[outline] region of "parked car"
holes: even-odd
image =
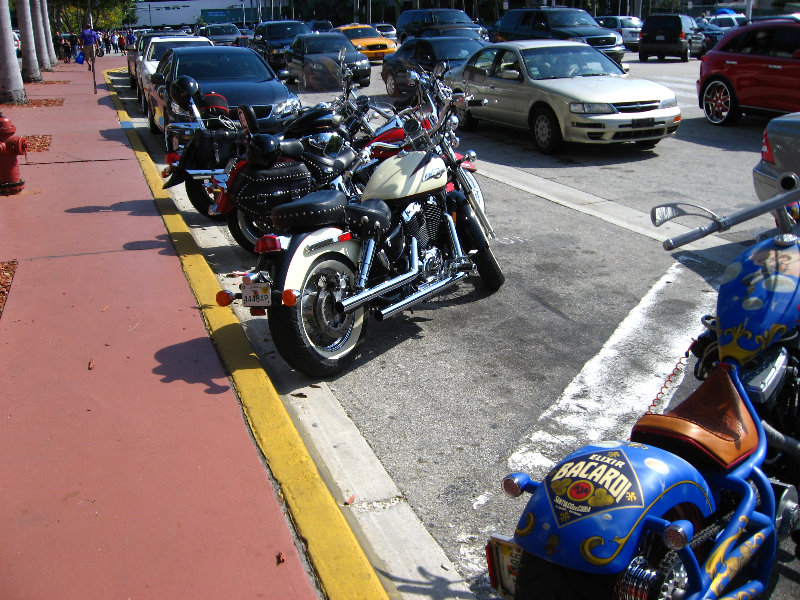
[[[743,113],[781,114],[800,111],[800,15],[756,21],[730,30],[716,46],[703,57],[697,87],[699,105],[710,123],[718,125],[728,125],[736,122]]]
[[[233,24],[228,23],[224,24],[213,24],[204,26],[199,29],[198,34],[211,40],[214,45],[220,46],[236,44],[241,34],[239,29]]]
[[[761,159],[753,171],[753,178],[755,190],[759,199],[764,201],[786,190],[779,185],[779,177],[788,172],[800,174],[800,111],[775,118],[769,121],[764,131],[762,140]]]
[[[337,61],[341,48],[345,48],[344,62],[353,73],[353,79],[363,87],[369,86],[371,71],[370,62],[366,55],[358,51],[346,36],[339,32],[301,34],[295,37],[286,53],[286,63],[289,74],[289,80],[297,80],[305,90],[321,90],[341,88],[342,84],[340,66]]]
[[[313,32],[328,32],[333,29],[333,25],[331,21],[323,20],[314,20],[306,22],[307,27]]]
[[[456,25],[469,27],[475,29],[483,38],[488,36],[486,28],[474,22],[462,9],[430,8],[428,9],[415,9],[403,11],[399,16],[397,22],[397,38],[402,44],[408,37],[417,37],[425,30],[437,26]]]
[[[289,20],[281,21],[267,21],[259,23],[255,29],[255,34],[249,46],[263,56],[276,71],[285,68],[285,50],[297,35],[311,32],[304,22]]]
[[[713,16],[708,18],[709,23],[717,26],[726,31],[730,29],[747,23],[747,17],[743,14],[739,13],[737,14],[726,14]]]
[[[141,60],[137,60],[135,68],[137,81],[137,97],[141,104],[142,112],[146,114],[148,100],[146,96],[146,91],[149,87],[150,77],[155,71],[161,59],[169,48],[195,46],[211,46],[212,42],[207,38],[199,36],[163,36],[165,37],[150,37]]]
[[[129,76],[130,87],[134,89],[137,85],[136,70],[135,68],[137,60],[141,60],[145,45],[151,37],[179,36],[187,36],[182,31],[156,32],[151,29],[147,29],[137,35],[136,42],[126,47],[127,68]]]
[[[479,40],[483,40],[485,38],[480,35],[478,31],[474,29],[455,26],[443,26],[424,30],[419,37],[423,38],[442,37],[462,37]]]
[[[625,48],[621,35],[615,31],[600,26],[585,10],[572,8],[560,8],[542,7],[533,9],[516,9],[507,11],[501,22],[496,35],[498,41],[549,39],[580,41],[585,42],[603,52],[620,65],[625,53]]]
[[[239,28],[240,35],[237,39],[233,44],[234,45],[242,47],[248,47],[250,40],[254,38],[255,33],[253,29],[245,28]]]
[[[387,23],[373,23],[372,25],[382,36],[395,41],[397,40],[397,33],[395,28],[393,24]]]
[[[337,27],[334,31],[342,32],[353,43],[357,50],[363,53],[372,61],[382,60],[387,55],[396,52],[396,43],[393,41],[380,35],[376,29],[370,25],[354,24]]]
[[[197,81],[203,93],[215,92],[225,98],[229,107],[237,107],[242,104],[252,105],[258,119],[260,128],[277,129],[281,123],[296,114],[300,107],[298,99],[275,74],[265,59],[251,49],[232,46],[210,46],[172,48],[166,52],[150,79],[150,85],[147,92],[148,98],[147,114],[150,131],[155,134],[166,131],[167,123],[184,121],[190,116],[170,99],[169,89],[179,76],[187,75]]]
[[[698,29],[697,24],[690,16],[678,14],[652,14],[644,20],[640,36],[639,53],[639,60],[644,63],[652,55],[663,61],[666,56],[677,57],[686,63],[693,56],[698,57],[702,56],[704,51],[705,37]]]
[[[639,35],[643,23],[640,18],[633,16],[599,16],[594,18],[600,26],[614,30],[621,35],[624,45],[631,50],[637,50],[639,43]]]
[[[410,38],[393,54],[384,59],[381,76],[386,86],[387,92],[390,97],[395,97],[403,95],[412,90],[409,75],[409,71],[424,72],[430,72],[438,62],[446,61],[450,69],[460,68],[467,59],[486,44],[485,40],[460,37],[438,37],[434,38]]]
[[[681,117],[675,94],[663,85],[643,79],[630,79],[620,65],[595,48],[584,43],[558,40],[533,40],[490,44],[479,50],[460,68],[451,70],[446,76],[446,82],[456,91],[487,99],[487,103],[467,109],[461,116],[462,128],[473,129],[483,120],[494,123],[530,130],[534,144],[542,153],[555,153],[563,141],[603,144],[633,142],[643,148],[652,148],[663,138],[674,135],[680,125]]]
[[[706,20],[699,20],[695,19],[699,31],[703,34],[704,38],[703,55],[709,50],[710,50],[724,37],[725,33],[722,29],[715,25],[711,24]]]

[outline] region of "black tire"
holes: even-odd
[[[367,77],[359,81],[359,85],[362,89],[363,88],[369,87],[371,78]]]
[[[479,124],[479,119],[473,116],[468,109],[462,112],[459,112],[458,116],[459,120],[459,128],[467,132],[474,131],[478,128]]]
[[[148,104],[146,96],[144,93],[141,93],[139,99],[140,104],[140,108],[143,114],[147,116],[147,108]]]
[[[255,244],[260,237],[271,231],[267,224],[261,223],[255,220],[237,207],[226,215],[228,227],[233,237],[240,246],[249,252],[254,253]]]
[[[472,258],[484,285],[490,290],[494,292],[500,289],[505,281],[505,277],[489,246],[485,249],[476,251]]]
[[[516,581],[515,600],[595,600],[599,598],[610,598],[614,582],[614,576],[595,575],[569,569],[550,563],[527,552],[523,552],[520,562]]]
[[[540,107],[535,110],[532,116],[530,126],[533,136],[534,143],[539,151],[544,154],[552,154],[557,151],[562,141],[562,136],[557,118],[551,109],[547,107]]]
[[[715,125],[725,126],[733,124],[740,118],[741,114],[733,87],[727,82],[721,79],[715,79],[707,84],[702,93],[702,107],[707,121]]]
[[[351,286],[355,277],[355,268],[343,255],[330,253],[322,256],[313,263],[306,274],[297,304],[291,307],[279,305],[268,308],[268,325],[276,347],[283,358],[292,367],[311,377],[325,377],[341,371],[354,360],[366,334],[367,322],[366,313],[363,307],[346,314],[336,312],[334,306],[339,297],[335,288],[341,275]],[[278,281],[278,290],[284,282]]]
[[[659,55],[657,55],[657,60],[661,62],[663,62],[665,59],[665,55],[661,54]]]
[[[148,103],[147,110],[147,115],[149,130],[153,135],[160,135],[161,132],[156,123],[154,119],[152,107]]]
[[[386,77],[385,84],[388,97],[395,98],[400,96],[397,85],[396,79],[393,73],[389,72]]]
[[[682,51],[680,58],[682,62],[688,62],[690,58],[690,47],[687,45]]]
[[[642,62],[647,62],[648,58],[649,60],[649,55],[640,51],[639,54],[639,61]]]
[[[228,215],[209,215],[208,211],[214,200],[208,193],[202,181],[188,177],[184,183],[188,199],[197,212],[206,217],[214,221],[222,221],[226,219]]]

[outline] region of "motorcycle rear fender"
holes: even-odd
[[[166,189],[185,182],[188,177],[187,170],[194,161],[195,145],[194,139],[192,138],[184,148],[179,163],[174,166],[170,176],[164,184],[162,189]]]
[[[329,227],[312,232],[293,235],[292,240],[286,254],[276,282],[276,288],[285,289],[301,290],[306,276],[312,264],[321,256],[332,253],[344,255],[355,267],[359,264],[361,252],[361,243],[353,238],[343,242],[335,241],[343,232],[341,228]],[[332,243],[325,244],[326,240]]]
[[[626,568],[634,556],[652,518],[661,519],[673,508],[680,506],[705,518],[715,511],[715,501],[707,484],[699,471],[685,460],[656,447],[633,442],[610,441],[585,446],[565,458],[555,466],[531,495],[514,534],[514,541],[528,552],[551,562],[573,569],[596,574],[615,574]]]
[[[489,242],[486,236],[464,194],[459,191],[452,191],[447,194],[448,200],[448,204],[453,203],[456,207],[456,227],[460,242],[465,253],[475,250],[483,250],[489,247]]]

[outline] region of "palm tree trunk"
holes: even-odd
[[[49,10],[47,0],[41,0],[41,8],[46,44],[51,64],[52,67],[58,64],[57,54],[54,46],[52,33],[50,25],[50,21]]]
[[[13,35],[11,27],[10,12],[8,0],[0,0],[0,68],[0,102],[17,103],[25,103],[27,99],[16,54]],[[17,6],[19,13],[19,4]]]
[[[38,82],[42,81],[39,64],[37,57],[31,14],[30,4],[30,0],[16,0],[17,11],[17,15],[20,28],[21,48],[22,55],[21,68],[22,80],[27,83]]]
[[[30,8],[36,52],[39,65],[41,70],[46,71],[52,70],[50,60],[45,41],[41,10],[38,0],[30,0]]]

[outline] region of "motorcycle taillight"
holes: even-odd
[[[276,235],[272,234],[267,234],[258,239],[254,247],[254,252],[258,254],[279,251],[282,249],[280,241]]]

